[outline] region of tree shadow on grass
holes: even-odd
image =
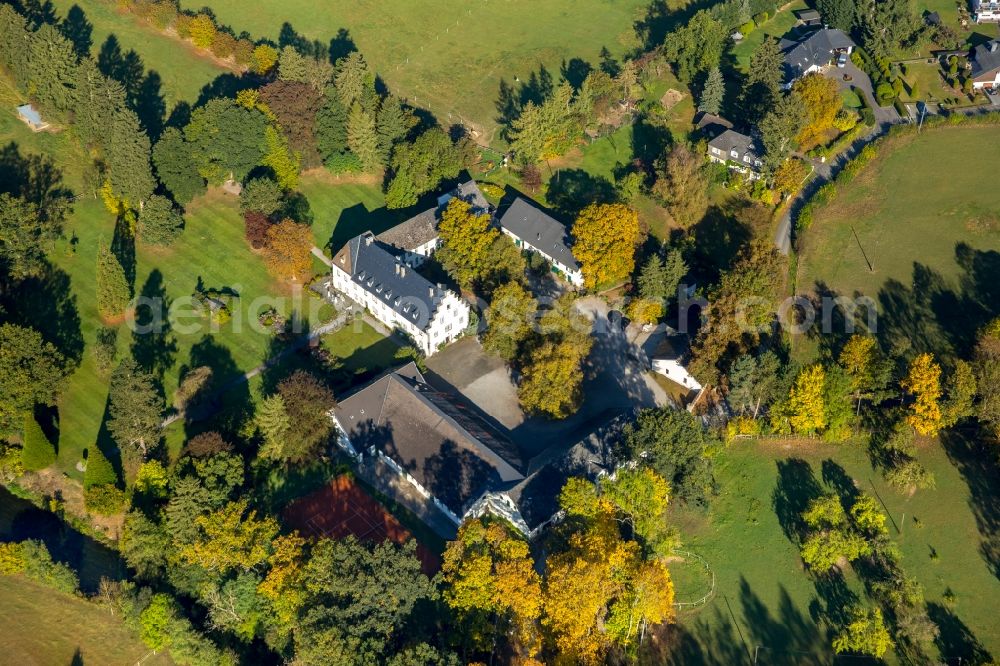
[[[951,610],[939,603],[927,603],[929,617],[938,626],[939,634],[935,642],[943,659],[948,663],[953,663],[961,658],[961,663],[976,664],[984,664],[991,661],[992,656],[971,631]]]
[[[810,465],[807,461],[795,457],[777,461],[778,481],[772,495],[772,501],[775,513],[785,535],[791,542],[798,544],[801,540],[804,528],[801,516],[812,500],[823,495],[823,490],[816,478]]]
[[[31,154],[22,156],[18,144],[12,141],[0,149],[0,193],[7,193],[24,199],[36,205],[43,219],[61,222],[71,211],[71,204],[74,193],[63,185],[62,173],[48,156]]]
[[[84,10],[79,5],[75,4],[68,9],[65,17],[59,25],[60,32],[72,43],[77,55],[81,58],[89,57],[93,40],[92,36],[93,26],[86,17]]]
[[[11,290],[0,297],[0,307],[6,308],[8,321],[33,328],[40,332],[45,339],[54,344],[74,367],[82,361],[84,346],[80,315],[69,275],[51,264],[41,275],[24,280]]]
[[[599,176],[594,176],[580,169],[565,169],[556,171],[550,180],[546,198],[552,209],[565,219],[573,220],[582,209],[593,203],[611,203],[617,201],[617,194],[613,184],[606,178]]]
[[[207,430],[215,430],[231,441],[242,441],[236,435],[244,423],[253,413],[252,400],[248,383],[243,376],[244,370],[240,369],[228,348],[221,344],[209,333],[192,346],[187,363],[179,368],[179,377],[183,377],[194,368],[207,367],[211,370],[211,379],[188,402],[197,406],[185,414],[185,437],[189,439]]]
[[[165,373],[173,366],[178,347],[172,332],[169,316],[170,301],[167,296],[162,273],[155,268],[148,277],[139,295],[136,306],[131,353],[141,368],[154,375],[161,384]]]
[[[411,208],[400,210],[390,210],[384,207],[369,211],[364,205],[360,203],[342,210],[326,247],[334,254],[341,249],[346,242],[365,231],[372,231],[376,236],[428,207],[419,205]]]
[[[965,431],[951,429],[941,432],[940,439],[949,459],[962,475],[969,489],[969,504],[976,521],[981,536],[980,553],[996,577],[1000,580],[1000,504],[997,499],[1000,495],[1000,468],[996,456],[996,444],[989,442],[987,436],[977,430]]]
[[[716,282],[721,272],[731,266],[737,255],[753,239],[753,229],[736,215],[733,207],[712,205],[708,209],[704,217],[690,229],[695,241],[692,256],[692,262],[699,278],[708,283]]]

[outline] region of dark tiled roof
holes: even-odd
[[[809,21],[818,21],[822,18],[818,10],[812,9],[799,10],[801,11],[796,12],[796,15],[799,20],[804,22]]]
[[[572,270],[579,270],[579,266],[568,244],[568,234],[565,226],[522,197],[517,197],[499,219],[499,224],[519,238],[542,251]]]
[[[415,271],[402,263],[394,254],[391,247],[376,239],[371,232],[365,232],[349,241],[333,258],[334,265],[351,275],[353,280],[422,330],[427,328],[444,292]]]
[[[472,208],[472,212],[478,214],[486,214],[490,212],[490,205],[473,179],[460,184],[451,192],[442,196],[439,200],[439,206],[445,205],[451,197],[456,197],[470,204]]]
[[[686,353],[689,347],[687,336],[682,334],[676,335],[667,335],[660,341],[653,354],[653,359],[674,360],[681,359]]]
[[[402,250],[411,251],[438,237],[437,224],[437,208],[431,208],[385,231],[377,236],[378,240]]]
[[[973,78],[978,78],[986,74],[989,74],[1000,68],[1000,40],[994,40],[980,45],[972,51],[972,65],[971,74]]]
[[[786,76],[786,80],[792,80],[803,75],[807,69],[815,65],[822,66],[828,64],[833,58],[836,51],[855,47],[854,43],[842,30],[825,28],[812,32],[797,42],[782,41],[779,46],[784,52],[784,64]]]
[[[572,446],[563,454],[547,463],[507,491],[507,495],[513,500],[529,529],[534,529],[551,518],[559,511],[558,495],[570,477],[584,477],[594,482],[602,471],[610,472],[613,468],[612,452],[615,442],[621,438],[623,428],[628,419],[624,416],[619,416]]]
[[[696,119],[695,126],[710,138],[720,135],[727,129],[732,129],[734,124],[720,116],[705,112],[701,112]]]
[[[733,130],[726,130],[721,134],[709,141],[708,145],[713,148],[717,148],[723,153],[725,158],[745,163],[743,159],[744,155],[749,155],[751,159],[749,166],[754,166],[753,161],[760,158],[761,153],[752,137],[740,133]],[[732,157],[731,153],[732,149],[737,151],[737,157]]]
[[[512,444],[466,408],[427,385],[415,364],[411,364],[386,374],[338,403],[336,417],[359,452],[374,446],[404,469],[429,492],[459,516],[485,492],[519,482],[524,478],[523,466]]]

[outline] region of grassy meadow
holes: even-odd
[[[4,662],[24,666],[40,666],[54,664],[127,664],[142,663],[149,666],[173,664],[167,653],[153,654],[118,618],[95,604],[19,576],[0,576],[0,623],[5,628],[0,634],[0,653]]]
[[[943,628],[936,645],[940,658],[952,664],[988,653],[1000,654],[1000,631],[993,618],[1000,585],[980,550],[990,535],[983,526],[995,518],[983,495],[984,484],[995,486],[996,465],[984,464],[980,445],[949,434],[943,443],[935,439],[921,441],[918,457],[936,476],[937,488],[906,496],[890,488],[872,467],[863,448],[856,444],[830,445],[811,441],[736,442],[716,458],[716,476],[721,491],[707,512],[677,507],[671,517],[681,531],[682,547],[703,556],[716,574],[716,594],[703,608],[681,612],[672,663],[685,665],[742,663],[761,645],[759,664],[876,663],[855,658],[833,661],[828,620],[856,598],[866,601],[863,583],[852,569],[841,584],[808,575],[789,535],[791,521],[819,492],[848,493],[855,489],[876,495],[889,515],[889,533],[903,553],[903,569],[923,585],[932,618]],[[682,600],[693,600],[709,587],[697,579]]]
[[[168,114],[178,101],[195,102],[202,88],[227,71],[194,50],[193,46],[158,31],[136,20],[133,15],[119,11],[114,3],[101,0],[52,0],[56,11],[62,18],[73,5],[79,6],[93,27],[91,52],[96,58],[110,35],[119,42],[122,53],[132,49],[138,54],[147,70],[155,72],[161,80],[161,90]]]
[[[759,26],[732,48],[731,54],[740,70],[746,73],[751,58],[754,52],[767,37],[781,38],[793,28],[797,23],[795,12],[807,8],[807,4],[802,0],[795,0],[781,7],[778,12],[761,26]]]
[[[840,188],[832,203],[817,211],[813,225],[801,234],[796,289],[801,293],[864,294],[879,304],[879,333],[890,345],[903,344],[945,355],[966,350],[978,325],[1000,310],[1000,296],[995,279],[1000,273],[1000,207],[992,190],[993,177],[1000,165],[1000,154],[994,149],[1000,133],[997,127],[947,126],[926,129],[920,134],[892,138],[881,148],[881,155],[852,182]]]
[[[637,45],[632,23],[644,17],[647,0],[476,0],[466,3],[443,5],[433,0],[365,0],[319,4],[303,0],[267,0],[254,4],[252,11],[238,0],[213,0],[208,3],[220,22],[239,32],[245,30],[256,36],[277,40],[286,21],[298,35],[327,44],[333,39],[348,40],[358,47],[392,91],[433,112],[443,124],[461,121],[482,132],[478,140],[486,144],[497,138],[494,105],[502,78],[517,88],[516,77],[524,82],[543,65],[556,81],[563,63],[579,57],[596,66],[602,47],[617,56]],[[185,0],[181,4],[185,9],[199,10],[206,2]]]

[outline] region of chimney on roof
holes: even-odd
[[[434,296],[434,288],[435,287],[431,286],[429,288],[429,296],[432,297]]]
[[[365,240],[365,244],[367,245],[371,245],[374,239],[373,235],[369,233],[369,234],[366,235]]]
[[[400,268],[399,273],[400,277],[405,277],[406,273],[406,266],[404,265],[400,265]]]
[[[400,275],[400,271],[401,265],[397,263],[396,265],[395,263],[395,273],[397,276]]]

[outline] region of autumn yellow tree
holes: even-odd
[[[573,254],[580,264],[586,286],[590,288],[626,279],[634,271],[636,246],[641,242],[642,235],[637,212],[624,204],[591,204],[582,210],[573,225],[572,232],[574,239]]]
[[[447,604],[458,613],[465,631],[479,650],[491,650],[499,636],[510,634],[514,637],[512,646],[521,661],[536,657],[541,647],[538,624],[542,609],[541,579],[535,570],[527,542],[500,521],[476,519],[463,524],[455,541],[450,542],[445,554],[442,569],[443,596]]]
[[[285,220],[268,228],[266,233],[267,243],[264,252],[264,260],[270,271],[278,277],[296,280],[308,275],[312,268],[311,252],[313,245],[313,238],[311,230],[308,225],[297,223],[289,219]]]
[[[282,535],[273,540],[271,553],[268,558],[269,571],[258,587],[258,592],[269,601],[274,612],[274,623],[283,637],[287,637],[296,626],[299,612],[305,602],[305,592],[302,581],[304,558],[303,549],[306,541],[296,533],[288,535]]]
[[[789,423],[795,433],[812,435],[826,427],[824,396],[825,371],[821,364],[814,364],[802,370],[796,379],[790,391],[786,407]]]
[[[782,162],[775,171],[773,179],[773,186],[776,191],[783,194],[789,195],[797,192],[808,174],[808,170],[805,163],[801,160],[794,158],[790,158]]]
[[[524,367],[518,390],[518,396],[522,406],[527,412],[559,419],[564,418],[574,413],[582,400],[582,386],[581,365],[589,350],[589,345],[581,346],[565,341],[556,342],[548,341],[532,351],[529,364]]]
[[[792,89],[802,101],[807,115],[807,120],[797,139],[802,148],[806,149],[823,142],[825,135],[833,126],[837,113],[842,107],[842,102],[837,81],[818,73],[814,73],[796,80]]]
[[[223,574],[236,569],[249,571],[266,561],[272,549],[272,541],[279,532],[277,521],[270,517],[258,518],[255,510],[249,509],[246,499],[229,504],[211,513],[198,516],[195,520],[199,535],[193,543],[184,546],[178,553],[182,561],[215,573]]]
[[[278,53],[275,48],[267,44],[260,44],[254,48],[251,59],[251,66],[254,72],[258,74],[266,74],[274,68],[278,60]]]
[[[207,48],[211,46],[216,36],[217,30],[211,17],[206,14],[199,14],[191,20],[189,29],[191,38],[195,45],[202,48]]]
[[[474,214],[470,204],[456,197],[452,198],[442,213],[438,228],[442,246],[436,256],[448,273],[465,289],[470,289],[476,281],[488,274],[491,269],[491,249],[500,232],[491,226],[489,216]]]
[[[940,384],[941,368],[930,353],[923,353],[914,358],[910,364],[907,376],[901,383],[902,388],[913,396],[914,400],[910,406],[910,412],[905,419],[919,434],[931,436],[936,435],[942,426],[943,417],[940,404],[941,388]]]

